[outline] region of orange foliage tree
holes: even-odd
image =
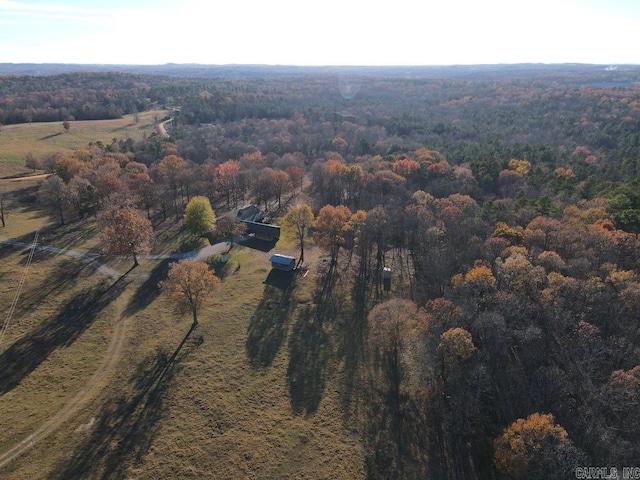
[[[381,352],[386,358],[392,388],[397,400],[400,396],[400,386],[402,378],[401,362],[403,354],[410,350],[409,345],[412,338],[410,334],[414,328],[414,323],[418,307],[410,300],[394,298],[377,305],[370,311],[367,318],[369,330],[369,342]]]
[[[159,161],[157,165],[157,169],[162,177],[164,181],[171,191],[176,218],[178,218],[177,198],[181,175],[188,165],[186,161],[181,157],[177,155],[172,154],[166,156]]]
[[[138,261],[137,256],[148,252],[153,233],[151,222],[146,218],[142,216],[133,208],[129,207],[112,209],[105,214],[102,220],[103,226],[101,236],[105,244],[103,252],[110,255],[132,255],[134,262],[134,267],[138,265]]]
[[[342,205],[338,206],[326,205],[319,211],[314,223],[315,230],[315,237],[318,244],[328,249],[330,253],[332,265],[336,264],[340,247],[344,244],[345,238],[345,234],[349,227],[349,221],[351,216],[351,212],[349,208]]]
[[[467,330],[457,327],[448,330],[443,333],[440,338],[440,342],[437,348],[439,353],[442,355],[445,366],[450,367],[471,357],[477,350],[473,342],[471,334]]]
[[[393,172],[406,178],[408,178],[414,175],[420,171],[420,164],[416,161],[405,158],[396,160],[391,167]]]
[[[452,279],[452,284],[455,289],[463,287],[467,287],[479,293],[481,293],[493,290],[496,284],[496,280],[490,268],[486,265],[482,263],[476,262],[476,265],[463,275],[459,274],[455,275]]]
[[[166,294],[168,298],[173,304],[177,312],[182,313],[191,313],[193,318],[192,329],[196,328],[198,324],[198,313],[204,304],[213,294],[220,284],[220,280],[210,271],[207,263],[184,259],[176,263],[172,263],[169,268],[167,279],[159,283],[162,292]]]
[[[237,204],[240,182],[241,169],[239,163],[233,160],[229,160],[222,163],[215,168],[214,175],[214,180],[217,190],[226,197],[227,207],[230,207],[230,201],[232,198],[235,206]]]
[[[555,422],[553,415],[547,414],[533,413],[525,419],[518,419],[506,428],[494,442],[494,462],[498,471],[515,479],[538,478],[570,478],[574,476],[576,467],[581,466],[584,459],[583,454],[576,448],[568,437],[566,430]]]

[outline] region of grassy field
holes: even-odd
[[[72,121],[68,132],[64,132],[62,122],[23,124],[3,126],[0,132],[0,178],[23,173],[28,171],[24,166],[24,158],[29,152],[33,153],[36,157],[55,152],[72,150],[79,147],[85,146],[91,142],[101,141],[106,144],[111,143],[112,139],[126,139],[130,138],[136,140],[152,133],[154,128],[154,119],[157,115],[161,118],[167,113],[162,111],[151,111],[139,113],[139,123],[135,123],[133,114],[114,120],[80,121]]]
[[[213,301],[200,315],[201,323],[177,351],[189,329],[190,319],[175,315],[159,294],[157,283],[167,275],[168,260],[146,261],[118,281],[105,277],[83,261],[64,256],[40,253],[35,255],[17,310],[0,347],[0,422],[4,427],[0,442],[0,453],[26,437],[46,420],[72,405],[79,392],[92,388],[84,402],[44,440],[0,469],[0,476],[7,479],[70,478],[366,478],[366,450],[362,440],[354,381],[361,366],[354,358],[353,331],[345,328],[350,314],[348,307],[319,312],[316,297],[323,262],[318,252],[309,246],[310,272],[306,277],[289,278],[270,271],[269,252],[236,245],[227,264],[212,263],[223,282]],[[60,229],[48,226],[48,219],[25,207],[14,211],[6,228],[0,230],[0,239],[19,238],[28,242],[34,230],[42,226],[45,243],[81,251],[95,250],[97,230],[91,223],[81,223]],[[28,249],[0,246],[0,315],[5,316],[23,268]],[[155,247],[164,252],[185,250],[193,241],[169,221],[156,230],[164,232]],[[119,331],[125,332],[111,370],[103,367]],[[278,244],[277,252],[296,254],[291,240]],[[130,261],[109,262],[109,266],[126,273]],[[348,302],[336,294],[335,302]]]
[[[347,288],[339,285],[330,302],[320,308],[318,297],[327,263],[311,243],[305,250],[309,274],[293,278],[273,273],[268,260],[273,252],[235,245],[226,264],[209,259],[223,283],[212,301],[200,315],[200,326],[188,337],[190,318],[177,316],[159,294],[158,282],[166,277],[170,260],[144,260],[130,273],[131,260],[106,260],[108,266],[123,274],[120,279],[109,278],[85,261],[60,254],[36,252],[15,312],[0,346],[0,477],[4,479],[135,478],[148,479],[205,478],[366,478],[373,448],[364,437],[363,391],[357,390],[364,375],[362,322],[353,314]],[[140,137],[153,129],[153,112],[141,113],[139,125],[130,117],[114,121],[72,122],[70,132],[64,134],[61,123],[5,126],[0,133],[0,177],[24,173],[23,158],[30,151],[36,155],[85,145],[92,141]],[[5,227],[0,229],[0,238],[29,242],[40,228],[40,243],[83,252],[100,251],[99,230],[90,220],[59,227],[33,203],[38,181],[2,181],[1,187],[12,194]],[[24,270],[29,249],[0,244],[0,318],[5,319]],[[184,252],[205,245],[207,240],[193,241],[172,218],[156,226],[153,253]],[[295,240],[284,235],[274,252],[297,255]],[[28,445],[31,438],[37,442],[14,459],[3,455],[22,442]]]

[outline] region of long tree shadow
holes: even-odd
[[[81,261],[77,259],[65,258],[58,262],[55,269],[46,275],[36,287],[28,287],[31,280],[31,276],[26,277],[25,289],[22,291],[16,312],[16,315],[24,315],[36,308],[47,298],[52,298],[57,296],[76,285],[78,281],[87,278],[95,272],[93,268],[89,263]]]
[[[321,280],[318,285],[313,306],[308,306],[299,314],[289,339],[289,364],[287,372],[292,410],[296,414],[311,414],[316,412],[322,399],[325,387],[325,378],[327,367],[332,355],[332,346],[330,338],[325,329],[325,322],[329,319],[335,320],[344,310],[341,304],[342,298],[334,298],[333,289],[336,279],[336,270],[332,264],[326,272],[321,272]]]
[[[127,282],[121,279],[110,285],[106,281],[97,286],[84,289],[68,301],[59,313],[25,336],[19,339],[0,355],[0,395],[9,392],[40,365],[56,349],[69,346],[90,326],[104,308],[117,298],[125,290]]]
[[[33,256],[32,262],[36,263],[50,259],[60,255],[60,249],[67,249],[72,250],[79,245],[83,244],[96,235],[97,227],[90,225],[76,222],[63,227],[59,226],[48,226],[41,228],[39,232],[38,243],[39,246],[52,247],[49,249],[36,249]],[[9,239],[10,241],[21,242],[25,245],[4,244],[0,244],[0,257],[14,252],[22,248],[22,254],[21,265],[25,264],[29,255],[30,249],[29,245],[33,242],[35,232],[29,232],[29,233]]]
[[[16,252],[16,250],[22,250],[21,254],[23,257],[22,264],[26,263],[26,258],[28,257],[30,249],[27,245],[30,245],[33,241],[35,232],[32,232],[16,237],[7,240],[12,241],[25,243],[25,245],[15,245],[8,243],[0,243],[0,258],[5,256]]]
[[[42,141],[50,139],[62,135],[62,132],[58,132],[56,133],[50,134],[39,139],[38,140],[38,141]]]
[[[397,478],[429,478],[428,459],[425,453],[429,445],[428,438],[429,432],[421,406],[410,397],[398,391],[394,383],[399,381],[396,371],[390,367],[385,355],[377,357],[377,368],[379,375],[372,375],[366,398],[368,402],[363,435],[366,455],[365,462],[368,478],[376,479]]]
[[[79,246],[85,245],[87,241],[94,237],[98,234],[98,227],[96,224],[79,221],[72,221],[64,226],[56,225],[50,225],[41,229],[38,241],[39,244],[59,249],[73,250]],[[38,250],[36,253],[43,259],[60,254],[56,251]]]
[[[110,402],[106,402],[97,419],[93,420],[90,425],[91,432],[77,448],[73,456],[60,463],[51,478],[68,479],[100,478],[106,480],[127,478],[127,467],[142,462],[159,430],[158,422],[163,412],[163,404],[177,366],[198,344],[189,342],[190,348],[183,348],[195,327],[193,325],[170,357],[165,349],[160,349],[140,364],[130,380],[131,391]]]
[[[292,299],[293,284],[291,283],[287,288],[281,289],[272,284],[266,284],[263,293],[263,297],[255,311],[249,323],[245,348],[250,364],[255,367],[267,367],[272,363],[286,337],[288,324],[294,307]]]
[[[357,411],[361,405],[364,377],[363,373],[366,363],[367,317],[367,309],[364,301],[355,301],[352,312],[343,321],[340,326],[339,332],[336,336],[337,345],[337,356],[342,360],[344,379],[341,391],[342,403],[345,414],[345,420],[348,421],[351,415],[357,416]]]
[[[170,260],[168,259],[164,259],[151,271],[148,277],[138,288],[131,298],[125,310],[125,314],[130,316],[144,309],[156,299],[160,293],[159,282],[165,279],[168,273]]]
[[[299,316],[294,326],[289,342],[289,364],[287,372],[292,410],[296,414],[311,414],[317,411],[325,389],[325,375],[331,352],[331,346],[329,336],[325,331],[320,313],[316,308],[307,306]]]

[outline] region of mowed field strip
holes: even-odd
[[[163,118],[168,112],[159,110],[140,112],[137,124],[133,115],[126,115],[119,119],[109,120],[72,121],[68,132],[64,131],[62,122],[55,122],[7,125],[1,127],[0,134],[0,178],[23,173],[29,170],[24,167],[24,157],[30,153],[37,157],[57,152],[71,151],[77,148],[85,146],[92,142],[100,141],[105,144],[110,144],[114,138],[118,140],[125,139],[137,140],[150,135],[155,131],[155,120]]]

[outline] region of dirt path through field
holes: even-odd
[[[41,174],[25,176],[12,178],[0,179],[0,180],[8,182],[20,182],[36,180],[43,179],[48,177],[52,175],[53,174],[48,173],[46,174]]]
[[[117,279],[123,274],[97,261],[100,256],[99,254],[92,254],[79,252],[77,251],[64,249],[42,244],[36,244],[35,249],[38,250],[67,255],[87,261],[104,274],[110,278]],[[16,246],[17,247],[25,247],[32,248],[32,245],[26,242],[10,240],[0,240],[0,244]]]
[[[74,416],[92,399],[102,390],[106,379],[115,368],[126,337],[126,331],[130,318],[124,315],[124,307],[127,303],[131,294],[126,294],[115,300],[117,321],[106,353],[100,365],[83,389],[78,392],[73,399],[39,428],[5,452],[0,452],[0,469],[54,432]],[[99,255],[85,253],[38,244],[35,248],[70,256],[88,261],[104,274],[111,278],[120,279],[123,274],[95,260]],[[159,255],[152,255],[145,257],[152,259],[181,258],[202,259],[225,250],[229,247],[225,241],[193,252]],[[6,244],[21,247],[30,247],[33,245],[23,242],[8,240],[0,240],[0,244]]]
[[[41,244],[37,244],[34,249],[70,256],[81,259],[88,262],[97,270],[101,272],[110,278],[119,279],[123,274],[97,260],[103,256],[95,253],[85,253]],[[200,260],[215,254],[221,253],[229,248],[228,242],[223,242],[208,246],[196,251],[165,254],[139,256],[138,259],[148,259],[153,260],[172,259],[176,260],[188,258],[194,260]],[[16,246],[16,247],[33,248],[32,244],[26,242],[11,240],[0,240],[0,244]]]
[[[161,137],[166,139],[170,137],[166,130],[165,124],[167,124],[173,121],[173,117],[169,119],[164,121],[157,124],[157,130]]]
[[[115,301],[117,322],[116,322],[109,346],[101,363],[83,389],[78,392],[72,400],[59,411],[51,417],[38,429],[8,450],[0,454],[0,469],[54,432],[74,416],[92,399],[102,390],[106,379],[114,369],[120,355],[126,335],[129,318],[123,314],[125,305],[127,304],[129,295],[123,295]]]

